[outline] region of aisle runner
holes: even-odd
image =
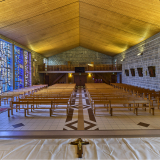
[[[84,130],[99,130],[99,128],[98,128],[96,120],[91,107],[89,101],[88,97],[85,90],[86,89],[82,90],[82,100],[83,108],[84,124]]]
[[[71,108],[69,110],[69,114],[67,116],[65,124],[63,130],[77,130],[78,126],[77,128],[78,124],[78,113],[79,99],[79,92],[77,89],[75,92],[75,95],[73,99],[72,98]]]
[[[91,107],[89,103],[89,100],[87,95],[85,89],[81,89],[81,93],[80,91],[80,89],[76,90],[76,92],[75,99],[74,97],[71,104],[71,108],[69,109],[69,113],[66,120],[63,130],[78,130],[78,111],[80,103],[80,100],[82,103],[83,110],[84,126],[84,130],[99,130],[99,128],[98,128],[96,120]],[[81,97],[83,98],[81,100],[80,96]],[[81,96],[79,95],[81,94]]]

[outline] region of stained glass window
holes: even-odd
[[[25,87],[27,87],[31,86],[31,53],[27,51],[24,51],[24,59],[25,63],[24,61],[25,65]]]
[[[0,94],[4,92],[6,92],[12,90],[12,45],[9,43],[5,41],[1,40],[0,41]]]
[[[23,49],[22,49],[19,47],[15,46],[14,49],[14,62],[15,66],[14,64],[15,68],[15,89],[19,89],[24,87],[24,60],[23,53]]]

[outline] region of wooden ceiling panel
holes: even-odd
[[[44,49],[40,47],[40,46],[38,43],[34,50],[39,53],[44,54],[46,52],[47,53],[51,50],[54,49],[52,50],[57,50],[57,47],[59,50],[61,46],[62,48],[72,44],[73,43],[77,43],[75,44],[79,43],[79,35],[75,35],[71,37],[69,37],[66,39],[64,39],[55,43],[53,42],[52,44],[52,41],[48,41],[46,42],[45,40],[45,43],[53,47],[51,48],[53,49],[50,49],[50,48],[46,50],[44,47]],[[31,45],[33,47],[36,45]]]
[[[79,35],[74,35],[69,37],[68,37],[65,39],[63,39],[59,41],[55,42],[52,40],[51,39],[50,44],[55,48],[57,48],[58,46],[58,48],[63,46],[64,47],[72,44],[73,42],[77,44],[78,42],[79,44]]]
[[[20,38],[16,39],[17,42],[22,43],[26,45],[32,44],[36,44],[37,42],[42,41],[46,39],[51,40],[49,39],[54,39],[56,41],[60,41],[58,40],[62,37],[69,36],[71,36],[73,32],[76,32],[76,35],[79,34],[79,25],[75,26],[73,26],[75,25],[71,26],[76,28],[67,28],[66,26],[66,28],[62,30],[61,28],[56,28],[55,30],[53,29],[55,28],[51,29],[50,34],[47,34],[48,30],[45,30],[40,33],[35,33],[34,35],[24,36]]]
[[[56,10],[74,3],[79,2],[76,0],[64,0],[66,1],[58,0],[54,0],[47,1],[49,0],[29,0],[21,2],[23,1],[21,0],[7,0],[6,2],[0,3],[3,5],[0,5],[0,20],[1,18],[0,28],[2,28],[10,25],[16,23],[23,21],[30,18],[34,17]]]
[[[109,53],[114,53],[112,54],[120,53],[124,51],[126,49],[127,45],[119,44],[118,45],[118,41],[116,44],[112,42],[108,43],[104,43],[100,42],[97,40],[90,41],[91,38],[89,37],[83,36],[85,35],[80,35],[80,39],[83,41],[80,41],[80,45],[85,43],[89,46],[86,48],[90,48],[90,49],[94,47],[95,48],[99,48],[99,51],[102,53],[108,54]]]
[[[113,56],[150,37],[159,32],[160,32],[160,16],[159,12],[160,8],[160,2],[157,0],[102,0],[95,1],[91,0],[64,0],[66,1],[58,0],[29,0],[25,1],[19,0],[6,0],[0,3],[0,34],[1,34],[27,47],[48,57],[73,48],[80,45],[89,49],[109,55]]]
[[[79,37],[79,28],[78,28],[71,30],[64,33],[60,34],[59,35],[43,39],[42,40],[37,42],[32,43],[28,44],[31,45],[35,47],[36,49],[39,45],[39,42],[41,42],[43,45],[43,42],[47,41],[52,44],[56,44],[56,43],[67,39],[78,35]]]
[[[116,39],[110,39],[110,36],[107,40],[107,37],[106,39],[102,38],[94,38],[97,36],[92,34],[87,33],[87,32],[85,29],[83,33],[81,33],[80,37],[83,36],[84,36],[89,39],[92,39],[92,42],[96,42],[98,46],[98,44],[100,44],[104,46],[105,48],[112,44],[113,46],[113,43],[115,47],[116,46],[120,48],[125,48],[127,43],[127,40],[126,42],[122,41],[116,41]],[[85,40],[80,38],[81,39],[80,43],[82,40]],[[123,51],[121,50],[120,50],[119,53]],[[109,39],[111,40],[108,40]]]
[[[152,24],[142,20],[138,18],[134,18],[134,17],[121,12],[123,10],[125,10],[125,6],[124,8],[120,8],[121,10],[120,11],[115,9],[118,5],[115,7],[113,7],[114,3],[119,2],[120,1],[113,1],[109,3],[107,1],[107,8],[104,7],[106,1],[101,0],[97,2],[88,0],[84,1],[85,0],[80,0],[80,44],[84,43],[84,39],[81,38],[81,34],[82,35],[87,37],[87,41],[92,41],[96,40],[96,44],[97,46],[103,44],[106,52],[105,53],[109,52],[115,54],[116,52],[119,53],[131,47],[157,33],[160,31],[160,27],[156,24]],[[106,45],[110,42],[111,46],[107,45],[107,48]],[[101,6],[97,6],[100,5],[101,3]]]
[[[108,25],[101,24],[97,22],[89,20],[89,19],[80,18],[81,26],[80,30],[80,34],[83,34],[83,29],[89,30],[87,31],[91,33],[89,34],[95,34],[93,33],[97,34],[96,33],[98,34],[100,38],[104,38],[106,39],[110,37],[110,38],[114,38],[115,40],[129,41],[129,43],[135,43],[136,40],[136,42],[141,38],[138,35],[134,34],[133,34],[130,32],[125,31],[122,29],[115,28]],[[94,22],[94,26],[93,28],[93,24]],[[116,36],[116,39],[115,38]]]
[[[132,33],[132,34],[136,34],[140,36],[143,36],[145,27],[148,27],[148,23],[146,22],[141,21],[136,19],[134,19],[128,16],[119,14],[115,12],[109,11],[104,10],[106,9],[98,8],[97,7],[84,3],[80,3],[80,17],[85,18],[91,20],[93,20],[100,23],[101,24],[108,24],[113,27],[115,27],[119,29],[123,29],[124,31],[128,31]],[[153,25],[153,26],[150,24],[152,27],[157,28],[156,25]],[[95,23],[91,24],[94,25],[94,24]],[[81,23],[80,24],[81,26]]]
[[[3,32],[4,35],[8,37],[12,37],[13,35],[16,39],[17,34],[19,36],[24,34],[29,34],[32,32],[36,32],[39,30],[41,30],[50,26],[51,26],[62,23],[71,19],[73,19],[79,16],[79,11],[78,13],[79,5],[78,3],[74,3],[74,4],[67,6],[61,8],[59,9],[51,11],[53,12],[48,12],[44,14],[42,14],[38,16],[25,20],[18,23],[13,24],[6,27],[5,26],[6,31],[5,33]],[[64,11],[62,12],[60,12],[60,10]],[[63,8],[63,10],[62,9]]]
[[[130,17],[134,19],[140,20],[148,23],[155,24],[159,25],[160,23],[160,17],[159,13],[160,7],[159,1],[156,0],[156,5],[153,5],[153,1],[147,4],[145,1],[136,1],[136,4],[134,0],[130,1],[124,0],[113,0],[109,1],[103,0],[94,1],[90,0],[81,0],[79,1],[93,6],[94,6],[98,8],[102,8],[105,9],[108,13],[108,11],[117,13],[118,14],[124,15]],[[147,13],[146,11],[147,9]]]
[[[77,18],[67,21],[63,23],[57,24],[59,25],[52,26],[48,28],[46,28],[42,30],[26,35],[24,35],[21,37],[15,39],[17,42],[22,43],[25,45],[29,45],[28,44],[37,42],[42,40],[45,39],[52,37],[54,38],[59,36],[57,35],[62,35],[64,33],[69,32],[79,27],[79,19],[77,16]],[[64,27],[65,25],[65,29]],[[51,34],[48,34],[49,33]]]

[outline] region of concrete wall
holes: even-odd
[[[69,60],[71,63],[71,65],[82,66],[80,65],[91,64],[89,63],[94,62],[94,64],[112,64],[112,62],[113,58],[104,54],[97,52],[81,47],[78,47],[71,50],[52,56],[48,58],[48,64],[51,65],[67,65]]]
[[[142,42],[114,57],[113,62],[114,64],[117,60],[117,64],[122,64],[122,83],[133,85],[156,90],[160,90],[160,33],[157,34]],[[155,66],[156,77],[150,77],[149,74],[148,70],[148,66]],[[139,77],[138,73],[137,68],[143,68],[143,77]],[[132,68],[136,69],[135,70],[135,77],[132,77],[130,70]],[[129,69],[129,76],[126,76],[125,73],[125,69]],[[143,55],[139,55],[137,54],[142,53],[143,51]],[[147,75],[146,73],[147,70]]]

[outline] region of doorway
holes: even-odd
[[[122,83],[122,75],[120,73],[120,83]]]
[[[48,84],[49,87],[49,75],[45,75],[45,84]]]
[[[117,81],[117,76],[115,75],[111,75],[111,83],[116,83]]]
[[[87,75],[74,75],[74,83],[76,83],[76,86],[85,86],[85,83],[87,83]]]

